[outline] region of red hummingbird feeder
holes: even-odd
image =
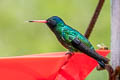
[[[84,54],[75,53],[72,57],[68,58],[68,56],[64,54],[66,53],[64,52],[57,52],[55,53],[43,54],[29,55],[25,56],[7,57],[0,58],[0,80],[84,80],[97,65],[97,62],[95,60]],[[111,52],[108,50],[97,50],[96,52],[103,56],[107,56],[106,55]]]

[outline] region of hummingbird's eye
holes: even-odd
[[[47,24],[52,27],[55,27],[57,24],[55,20],[48,19],[50,20],[46,20],[48,21]]]

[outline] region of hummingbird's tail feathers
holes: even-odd
[[[80,51],[93,58],[97,61],[98,61],[98,62],[102,67],[104,62],[106,64],[110,61],[106,58],[105,58],[97,53],[96,52],[94,49],[91,49],[88,47],[77,38],[73,39],[75,40],[71,40],[73,41],[71,42],[74,47]]]
[[[100,55],[98,56],[100,56],[102,61],[107,64],[108,64],[110,60],[109,59],[104,57]]]
[[[105,68],[105,65],[103,61],[97,61],[102,68]]]

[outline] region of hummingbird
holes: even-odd
[[[85,37],[79,32],[66,24],[60,17],[56,16],[53,16],[51,17],[46,20],[31,20],[27,22],[31,22],[44,23],[45,23],[55,35],[58,40],[65,48],[69,50],[70,51],[65,54],[69,54],[71,55],[75,52],[82,52],[87,55],[91,57],[97,61],[99,65],[103,68],[105,68],[105,64],[109,63],[108,62],[108,59],[102,56],[97,53],[92,45],[86,37]]]

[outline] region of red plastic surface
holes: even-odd
[[[1,57],[0,60],[0,80],[84,80],[93,69],[97,66],[97,62],[93,59],[89,57],[84,54],[81,54],[77,53],[70,58],[67,58],[69,57],[65,55],[64,56],[65,52],[58,52],[54,53],[48,54],[43,54],[31,55],[25,56],[7,57]],[[108,50],[97,50],[98,53],[104,56],[106,56],[106,55],[111,52]]]

